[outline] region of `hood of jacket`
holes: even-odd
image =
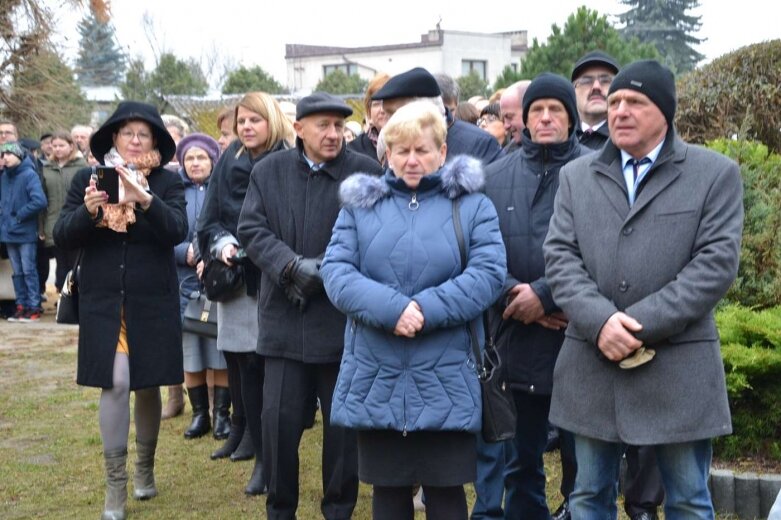
[[[477,159],[465,155],[461,155],[446,164],[436,172],[426,176],[421,179],[418,191],[438,188],[450,199],[454,199],[464,194],[479,192],[484,186],[484,176],[481,162]],[[340,200],[343,206],[349,208],[370,208],[380,200],[390,195],[393,189],[397,189],[409,191],[402,179],[396,177],[389,168],[384,177],[379,177],[365,173],[357,173],[349,177],[341,184],[339,192]]]

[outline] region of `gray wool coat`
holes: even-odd
[[[580,435],[608,441],[642,445],[683,442],[732,433],[719,339],[713,316],[714,307],[732,283],[737,273],[743,217],[742,186],[738,165],[719,154],[681,141],[671,129],[633,207],[629,206],[619,150],[609,141],[599,153],[577,159],[563,167],[549,232],[544,245],[546,273],[555,300],[571,320],[555,367],[550,421]],[[619,310],[637,319],[644,327],[636,336],[657,353],[651,362],[632,370],[623,370],[603,356],[595,344],[604,322]]]

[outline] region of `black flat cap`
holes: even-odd
[[[595,66],[603,66],[612,70],[614,74],[618,73],[620,68],[619,64],[612,56],[600,51],[592,51],[581,57],[575,64],[571,76],[571,81],[573,81],[580,76],[584,69]]]
[[[383,87],[372,96],[372,100],[378,100],[413,97],[436,97],[441,95],[441,91],[433,75],[423,68],[417,67],[410,70],[394,76],[388,80]]]
[[[328,112],[341,114],[345,117],[350,116],[353,112],[352,108],[347,105],[343,100],[331,94],[324,92],[315,92],[310,95],[303,98],[296,104],[296,119],[299,120],[312,114]]]

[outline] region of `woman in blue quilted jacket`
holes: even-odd
[[[339,188],[343,206],[321,268],[326,291],[333,304],[348,316],[343,357],[333,399],[331,423],[358,430],[359,477],[373,486],[373,519],[413,519],[412,486],[423,485],[428,519],[467,519],[467,508],[463,484],[474,480],[476,459],[475,435],[481,425],[481,396],[467,327],[499,296],[506,270],[505,251],[494,206],[480,191],[484,181],[479,160],[459,156],[446,165],[445,120],[433,104],[418,100],[399,109],[384,128],[381,139],[386,143],[389,168],[383,178],[362,174],[353,175]],[[467,257],[466,266],[462,266],[453,222],[454,200],[458,199]]]

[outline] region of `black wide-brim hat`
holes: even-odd
[[[134,101],[122,101],[115,111],[91,137],[90,142],[90,148],[94,157],[102,164],[104,155],[114,146],[113,136],[124,123],[132,120],[143,121],[149,124],[158,150],[161,156],[161,166],[169,163],[176,153],[176,144],[168,132],[162,119],[156,107],[150,104]]]

